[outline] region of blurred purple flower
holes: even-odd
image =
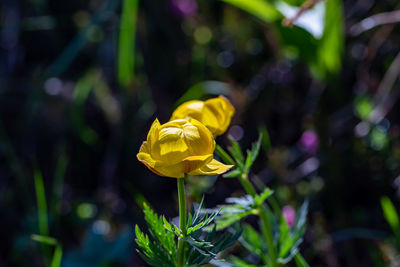
[[[302,135],[299,142],[300,143],[300,147],[306,152],[313,155],[317,152],[319,145],[319,139],[317,135],[314,131],[308,130],[302,134]]]
[[[196,0],[171,0],[171,8],[173,13],[180,16],[187,17],[194,16],[192,15],[196,14],[198,7]]]
[[[294,225],[296,216],[296,212],[292,206],[288,205],[287,205],[283,207],[282,212],[283,215],[285,219],[288,226],[291,227]]]

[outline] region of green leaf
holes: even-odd
[[[235,257],[231,257],[230,260],[231,263],[233,263],[233,266],[238,267],[261,267],[261,265],[257,265],[248,263],[240,259]]]
[[[171,224],[166,220],[164,216],[162,216],[163,221],[164,225],[163,223],[164,229],[166,229],[168,231],[173,232]]]
[[[37,242],[48,245],[55,246],[58,244],[58,241],[54,238],[47,236],[45,236],[33,234],[32,236],[31,234],[31,239]]]
[[[235,162],[223,148],[217,144],[216,147],[215,151],[216,153],[222,160],[225,164],[234,165],[235,165]]]
[[[192,221],[192,223],[188,223],[189,226],[192,226],[198,223],[201,213],[204,201],[204,196],[203,196],[199,205],[197,209],[198,210],[193,210],[193,217],[191,221]]]
[[[140,249],[137,251],[141,258],[149,264],[149,265],[157,267],[175,267],[175,261],[174,263],[175,258],[171,259],[170,255],[165,251],[165,249],[156,242],[151,242],[148,236],[141,232],[139,227],[136,224],[135,228],[136,238],[136,242]]]
[[[135,228],[136,242],[141,249],[146,253],[149,253],[150,255],[151,251],[149,246],[150,242],[148,236],[141,232],[141,231],[138,225],[136,225]]]
[[[275,21],[280,20],[282,17],[281,13],[271,4],[267,1],[259,0],[221,0],[223,1],[237,7],[238,8],[243,10],[258,18],[267,23],[269,23]]]
[[[254,144],[253,142],[251,150],[247,150],[247,156],[245,164],[245,168],[247,173],[251,170],[250,169],[254,163],[257,158],[259,154],[260,149],[262,140],[262,135],[261,132],[258,139]]]
[[[224,250],[232,245],[237,241],[241,234],[241,230],[233,229],[233,233],[226,233],[217,235],[215,226],[212,231],[203,236],[203,240],[199,240],[199,239],[192,236],[188,239],[188,243],[192,245],[192,246],[188,255],[187,266],[202,266],[207,263],[212,259],[216,258],[219,252]]]
[[[290,250],[293,244],[292,243],[292,238],[290,234],[289,228],[286,221],[284,217],[282,215],[280,227],[279,246],[279,258],[283,258]]]
[[[258,128],[259,133],[263,136],[262,137],[261,141],[261,145],[264,151],[268,152],[271,148],[272,147],[270,138],[269,133],[266,126],[264,125],[263,125]]]
[[[230,136],[228,137],[230,141],[232,146],[228,148],[229,151],[234,158],[237,163],[239,168],[242,169],[244,168],[244,156],[242,151],[237,141],[234,140],[233,137]]]
[[[392,229],[395,234],[398,235],[399,233],[399,219],[398,214],[392,202],[387,196],[383,196],[381,199],[381,207],[382,205],[383,214],[386,220]]]
[[[319,67],[327,71],[327,74],[336,74],[340,70],[341,66],[342,57],[344,48],[344,22],[342,4],[342,0],[327,0],[325,7],[325,23],[323,35],[319,42],[318,49],[318,57]]]
[[[295,260],[295,264],[296,262],[297,267],[309,267],[309,265],[300,253],[297,253],[294,258]]]
[[[79,135],[82,141],[90,145],[94,144],[98,138],[97,133],[93,129],[86,125],[84,118],[84,105],[88,98],[90,93],[93,86],[93,80],[92,76],[93,76],[92,72],[90,71],[81,78],[80,78],[76,84],[73,97],[73,107],[70,112],[71,122],[74,129]]]
[[[286,51],[290,51],[290,54],[298,56],[301,60],[305,62],[310,66],[317,66],[316,52],[318,49],[318,41],[309,32],[302,28],[295,26],[288,28],[279,23],[280,24],[275,24],[277,31],[281,40],[284,45]]]
[[[295,256],[298,252],[299,249],[298,249],[302,241],[302,239],[300,239],[293,243],[290,249],[288,254],[283,257],[279,257],[278,260],[278,262],[282,264],[286,264],[290,262]]]
[[[262,193],[254,197],[254,202],[256,206],[261,206],[267,198],[268,199],[273,193],[273,191],[267,187],[266,187]]]
[[[238,177],[242,175],[242,171],[240,169],[236,168],[231,171],[223,175],[224,178],[234,178]]]
[[[148,225],[150,234],[152,240],[146,235],[141,232],[138,226],[135,227],[136,237],[136,242],[140,249],[138,252],[141,257],[149,264],[152,266],[169,267],[175,266],[176,254],[176,246],[174,237],[174,233],[165,229],[164,224],[167,228],[172,225],[170,225],[163,217],[159,216],[146,204],[144,204],[145,219]]]
[[[43,182],[43,178],[41,173],[37,166],[35,166],[34,171],[35,193],[36,193],[38,218],[39,224],[39,229],[40,235],[45,236],[49,236],[48,220],[47,205],[45,191]]]
[[[190,235],[203,228],[209,225],[213,222],[215,218],[219,213],[221,211],[217,211],[209,215],[207,214],[203,217],[201,219],[198,223],[192,226],[187,229],[187,234]]]
[[[293,230],[296,234],[299,237],[303,235],[305,231],[306,222],[308,210],[308,207],[309,203],[307,199],[302,205],[297,214],[295,223],[293,227]]]
[[[145,219],[149,227],[149,231],[150,231],[152,237],[154,237],[159,244],[166,249],[166,250],[171,256],[171,258],[175,258],[176,248],[175,242],[174,239],[174,234],[168,231],[165,231],[164,226],[164,222],[165,220],[158,216],[148,205],[144,204],[144,209]]]
[[[55,249],[53,256],[53,258],[51,263],[51,267],[60,267],[61,265],[63,251],[62,250],[62,246],[58,244]]]
[[[265,250],[266,244],[262,241],[264,241],[261,237],[260,239],[260,234],[250,225],[249,224],[245,224],[243,228],[243,232],[241,237],[239,240],[240,242],[247,250],[252,252],[259,256],[263,261],[264,262],[266,262],[266,248]]]
[[[139,0],[123,0],[122,9],[120,29],[119,38],[118,61],[118,80],[120,85],[126,87],[130,85],[133,80],[134,69],[135,59],[135,52],[136,26],[137,22],[138,6]]]
[[[251,196],[247,195],[240,198],[230,198],[226,199],[227,205],[222,205],[218,207],[221,210],[219,214],[215,219],[216,230],[220,230],[223,229],[239,221],[243,218],[247,217],[249,215],[256,214],[258,210],[254,208],[254,200]]]
[[[251,210],[247,211],[243,211],[239,213],[230,214],[226,214],[223,216],[216,218],[216,224],[217,230],[221,230],[226,228],[248,216],[254,214],[254,210]]]
[[[214,81],[210,80],[211,81],[203,81],[195,84],[188,89],[185,94],[176,101],[174,105],[175,108],[181,104],[188,101],[193,100],[197,100],[205,98],[205,96],[210,95],[216,95],[214,96],[223,95],[228,95],[230,94],[232,89],[228,83],[226,83],[218,81]]]
[[[60,243],[55,238],[47,236],[37,235],[33,234],[32,236],[31,234],[31,239],[42,244],[53,246],[55,246],[55,250],[54,250],[51,262],[51,267],[59,267],[61,266],[62,254],[62,247]]]

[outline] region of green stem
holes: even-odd
[[[178,178],[177,180],[178,192],[179,210],[180,226],[181,232],[182,230],[183,237],[179,239],[178,244],[178,254],[177,267],[182,267],[184,266],[185,250],[185,240],[187,228],[186,223],[186,204],[185,193],[184,178]]]
[[[226,164],[235,165],[235,162],[223,148],[217,144],[215,150],[216,153]]]
[[[274,242],[272,230],[270,222],[268,218],[268,207],[264,205],[259,209],[260,214],[259,215],[259,216],[262,222],[262,226],[264,227],[263,231],[264,237],[267,243],[269,254],[269,258],[270,262],[269,266],[274,267],[278,265],[277,262],[277,254],[276,249],[274,245]],[[256,196],[256,191],[253,186],[250,182],[248,178],[248,174],[244,173],[239,179],[240,182],[248,194],[253,197]]]
[[[297,253],[294,257],[296,265],[299,267],[309,267],[309,265],[304,258],[300,253]]]
[[[248,174],[244,173],[239,177],[240,184],[241,183],[245,190],[250,196],[255,197],[257,193],[253,186],[250,182],[248,178]]]

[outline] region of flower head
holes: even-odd
[[[193,118],[201,122],[211,131],[214,136],[222,135],[227,129],[230,123],[235,110],[234,108],[227,98],[220,96],[219,97],[206,100],[206,101],[195,100],[186,102],[182,104],[174,111],[170,120]]]
[[[197,2],[194,0],[171,0],[171,7],[174,14],[185,17],[190,17],[196,14],[198,7]]]
[[[312,155],[316,154],[316,153],[318,150],[319,144],[319,140],[318,136],[315,131],[310,130],[306,130],[302,135],[299,142],[300,144],[300,146],[303,150],[304,151]]]
[[[153,123],[147,136],[147,140],[143,143],[137,156],[138,160],[147,166],[153,172],[161,176],[180,178],[186,174],[197,175],[211,175],[220,174],[230,169],[232,165],[225,165],[213,158],[213,154],[215,147],[215,142],[211,133],[203,124],[194,119],[182,120],[184,119],[173,120],[161,125],[157,119]]]
[[[287,205],[283,207],[282,212],[284,218],[288,226],[291,227],[294,225],[296,217],[296,212],[292,206],[288,205]]]

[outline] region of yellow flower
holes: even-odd
[[[222,135],[227,129],[230,123],[235,110],[229,100],[223,96],[219,96],[219,97],[206,100],[206,101],[195,100],[186,102],[182,104],[174,111],[170,120],[193,118],[201,122],[212,132],[214,136]]]
[[[147,140],[143,143],[137,156],[138,160],[147,166],[152,171],[160,176],[164,176],[178,178],[184,177],[184,174],[199,175],[212,175],[224,173],[232,167],[232,165],[225,165],[213,158],[213,154],[215,147],[215,142],[211,133],[203,124],[194,119],[184,120],[182,119],[170,121],[161,126],[157,118],[153,123],[147,136]]]

